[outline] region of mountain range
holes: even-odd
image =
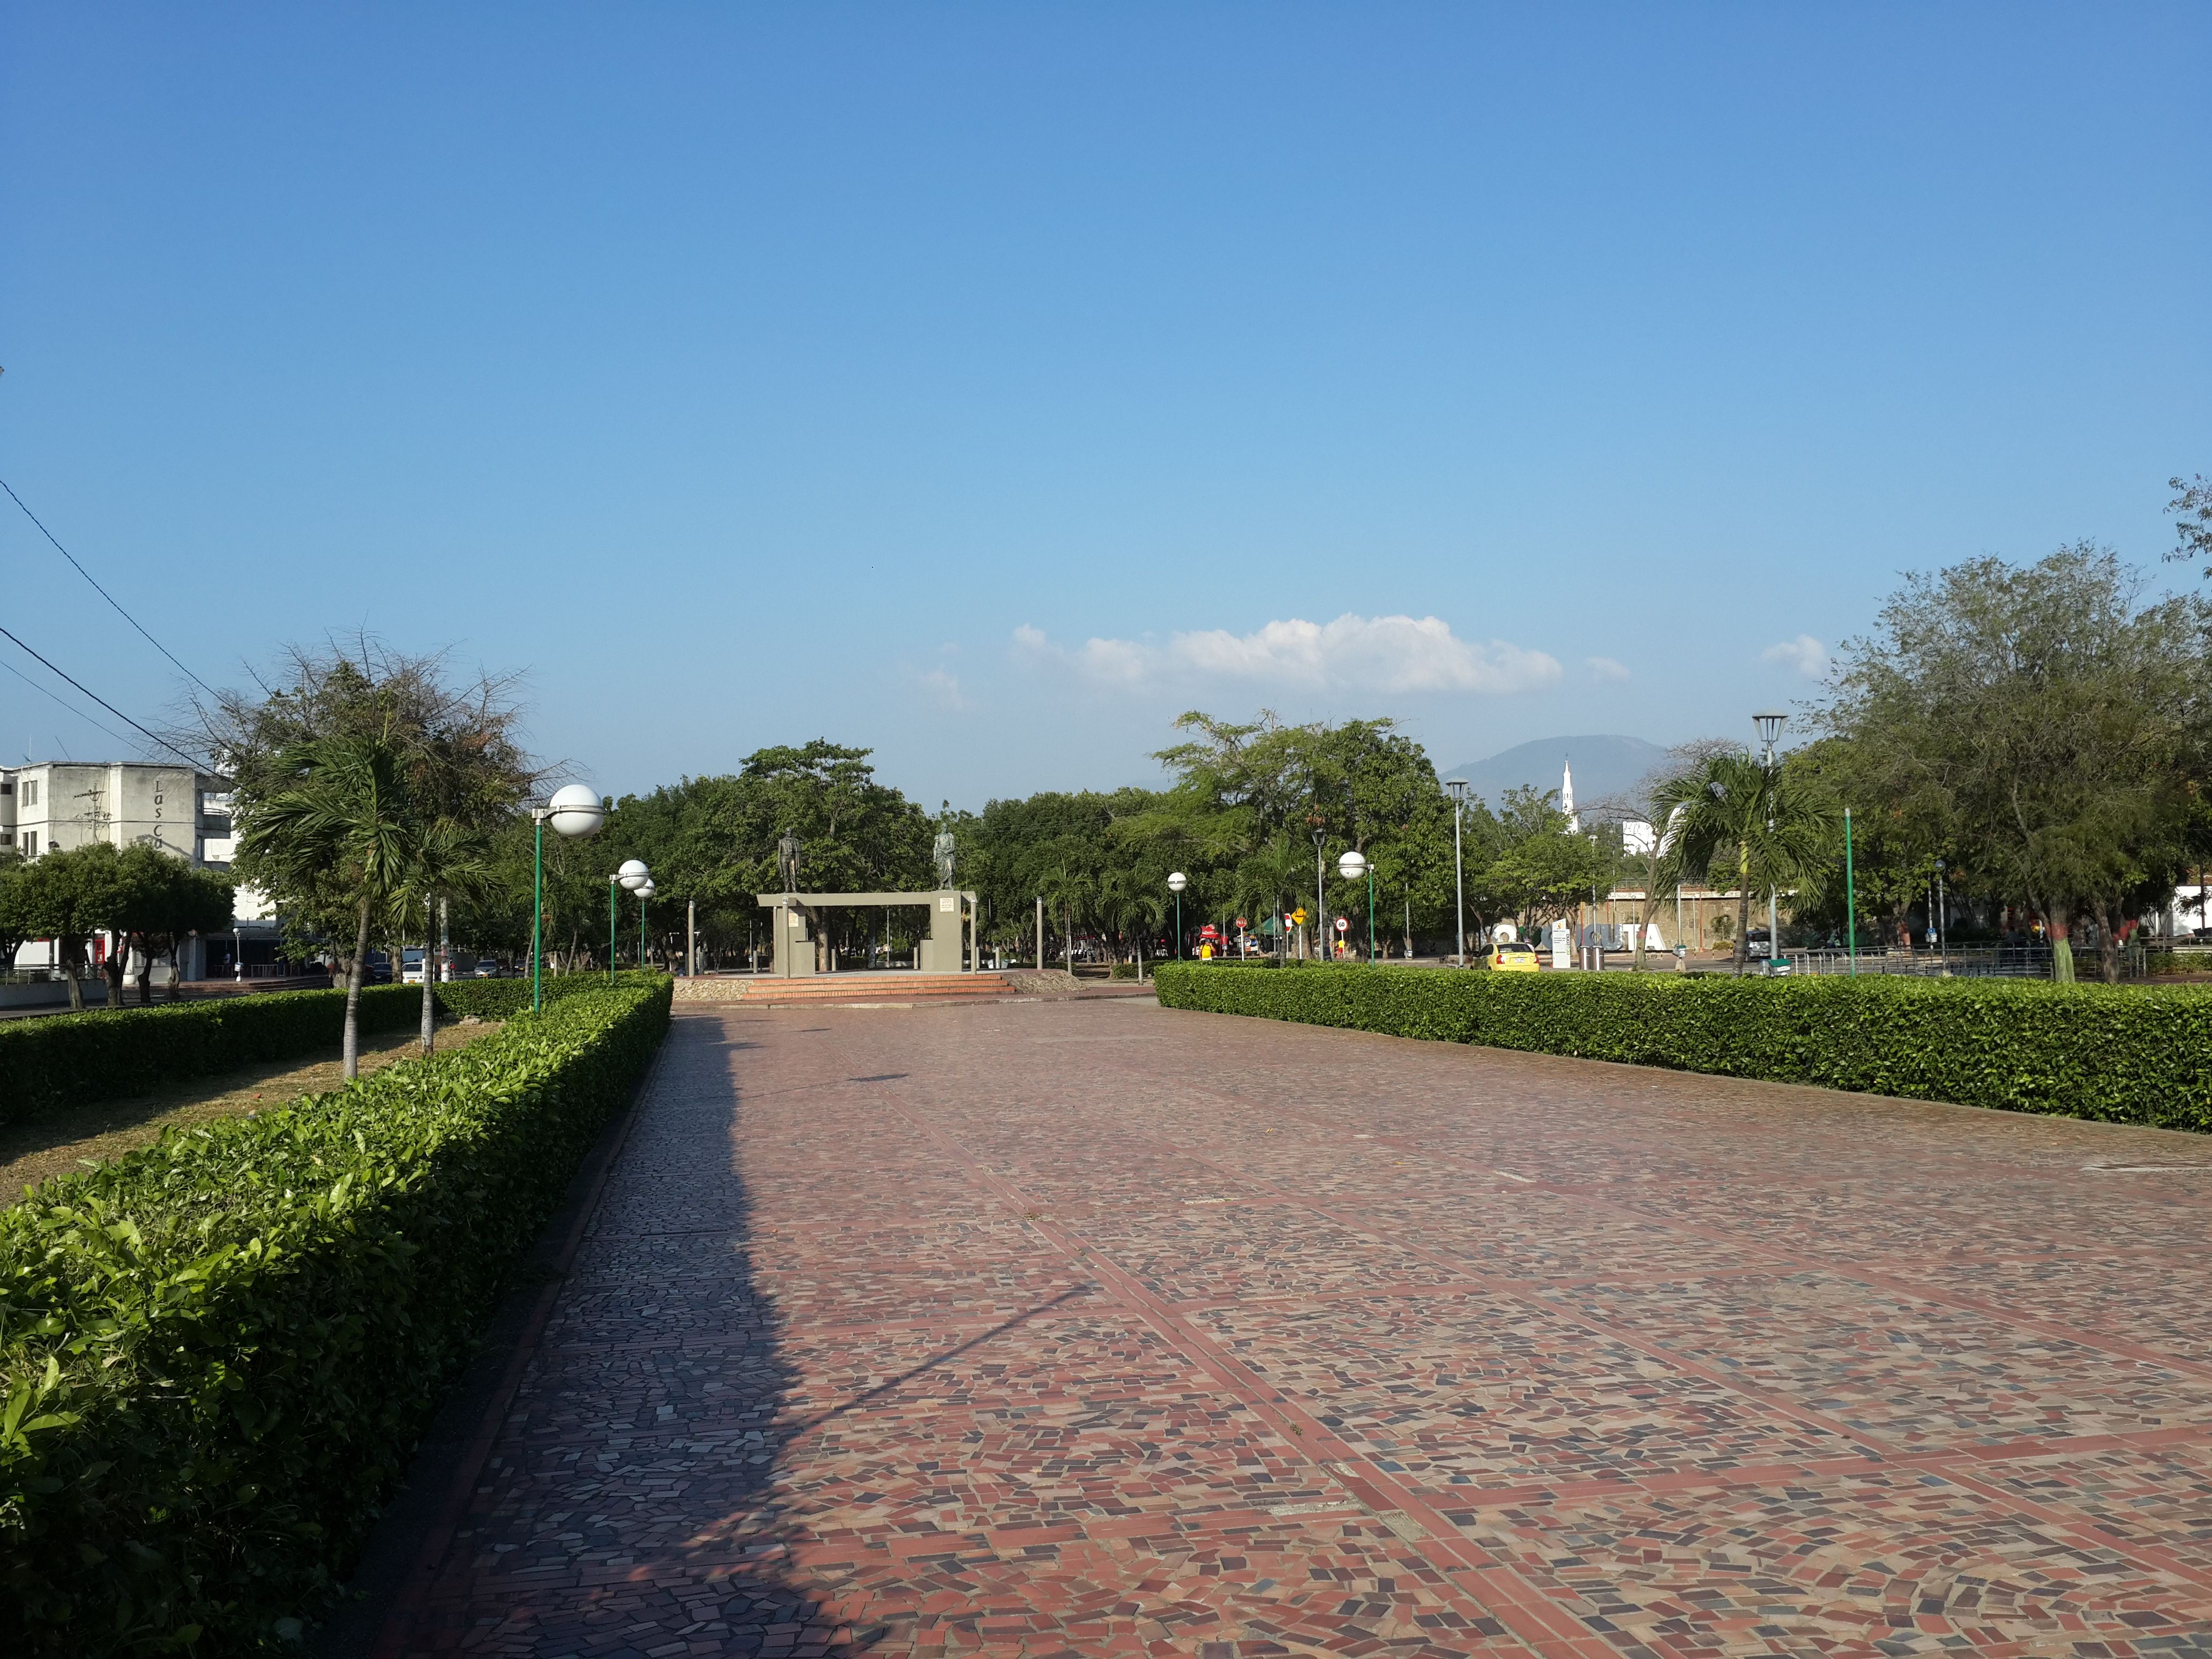
[[[1468,763],[1442,773],[1443,777],[1464,777],[1474,793],[1494,806],[1507,789],[1525,785],[1556,791],[1560,787],[1563,764],[1572,763],[1576,802],[1583,805],[1626,790],[1646,776],[1668,752],[1660,745],[1633,737],[1617,735],[1585,735],[1550,738],[1525,743],[1481,761]]]

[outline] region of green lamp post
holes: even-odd
[[[635,858],[625,860],[610,880],[622,890],[637,893],[650,884],[650,873],[647,866],[642,860]],[[611,979],[615,955],[616,903],[616,888],[611,884],[610,937],[610,975]],[[642,968],[642,948],[643,929],[641,915],[641,950],[640,964]]]
[[[1180,906],[1182,895],[1188,886],[1188,879],[1184,873],[1178,871],[1170,873],[1167,884],[1175,896],[1176,922],[1176,956],[1180,961],[1183,953],[1183,939],[1182,927]]]
[[[556,834],[575,839],[596,833],[605,823],[605,809],[597,792],[587,786],[572,783],[556,791],[543,806],[532,808],[534,825],[532,958],[532,968],[533,1012],[542,1007],[544,880],[543,874],[544,830],[550,821]]]
[[[639,964],[641,971],[646,966],[646,957],[647,933],[647,902],[655,890],[655,884],[648,875],[636,890],[640,902],[639,919]]]

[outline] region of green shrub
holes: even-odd
[[[337,1053],[342,1040],[344,992],[331,990],[263,994],[0,1023],[0,1125],[28,1121],[70,1107],[141,1095],[157,1088],[243,1066]],[[531,1004],[528,980],[458,981],[434,988],[436,1000],[447,1016],[502,1019]],[[421,987],[403,985],[364,988],[360,1003],[360,1029],[366,1035],[411,1028],[420,1021]],[[605,976],[586,974],[549,978],[544,983],[549,1000],[605,987]]]
[[[2212,1132],[2212,996],[2196,989],[1867,977],[1771,978],[1615,974],[1475,974],[1402,967],[1340,967],[1257,975],[1165,964],[1156,974],[1162,1006],[1264,1017],[1405,1036],[2008,1109]]]
[[[666,980],[570,995],[482,1041],[261,1115],[198,1126],[108,1164],[48,1183],[0,1217],[0,1651],[27,1656],[256,1650],[295,1632],[338,1583],[435,1406],[494,1309],[507,1273],[545,1224],[593,1139],[628,1097],[667,1028],[671,993]]]

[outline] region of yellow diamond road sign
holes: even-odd
[[[1307,921],[1307,914],[1302,906],[1293,911],[1291,915],[1291,921],[1294,924],[1302,925]]]

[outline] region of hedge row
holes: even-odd
[[[1492,974],[1396,967],[1329,966],[1261,974],[1237,967],[1164,964],[1156,973],[1162,1006],[1263,1017],[1404,1036],[2014,1110],[2212,1132],[2212,994],[2194,988],[2050,985],[2033,981],[1925,981],[1887,976],[1781,978],[1625,974]]]
[[[254,1651],[283,1645],[328,1601],[500,1296],[504,1277],[545,1224],[593,1139],[627,1098],[668,1027],[666,981],[572,996],[480,1042],[267,1113],[201,1126],[108,1164],[46,1184],[0,1218],[0,1650],[23,1656]]]
[[[153,1089],[242,1066],[336,1053],[342,1039],[344,992],[332,990],[264,994],[0,1023],[0,1124],[24,1121],[66,1108],[145,1094]],[[434,988],[441,1011],[451,1017],[505,1018],[530,1006],[528,981],[458,981]],[[410,1028],[420,1021],[421,987],[395,984],[362,990],[359,1024],[364,1035]],[[580,974],[546,981],[551,999],[605,987],[604,977]]]

